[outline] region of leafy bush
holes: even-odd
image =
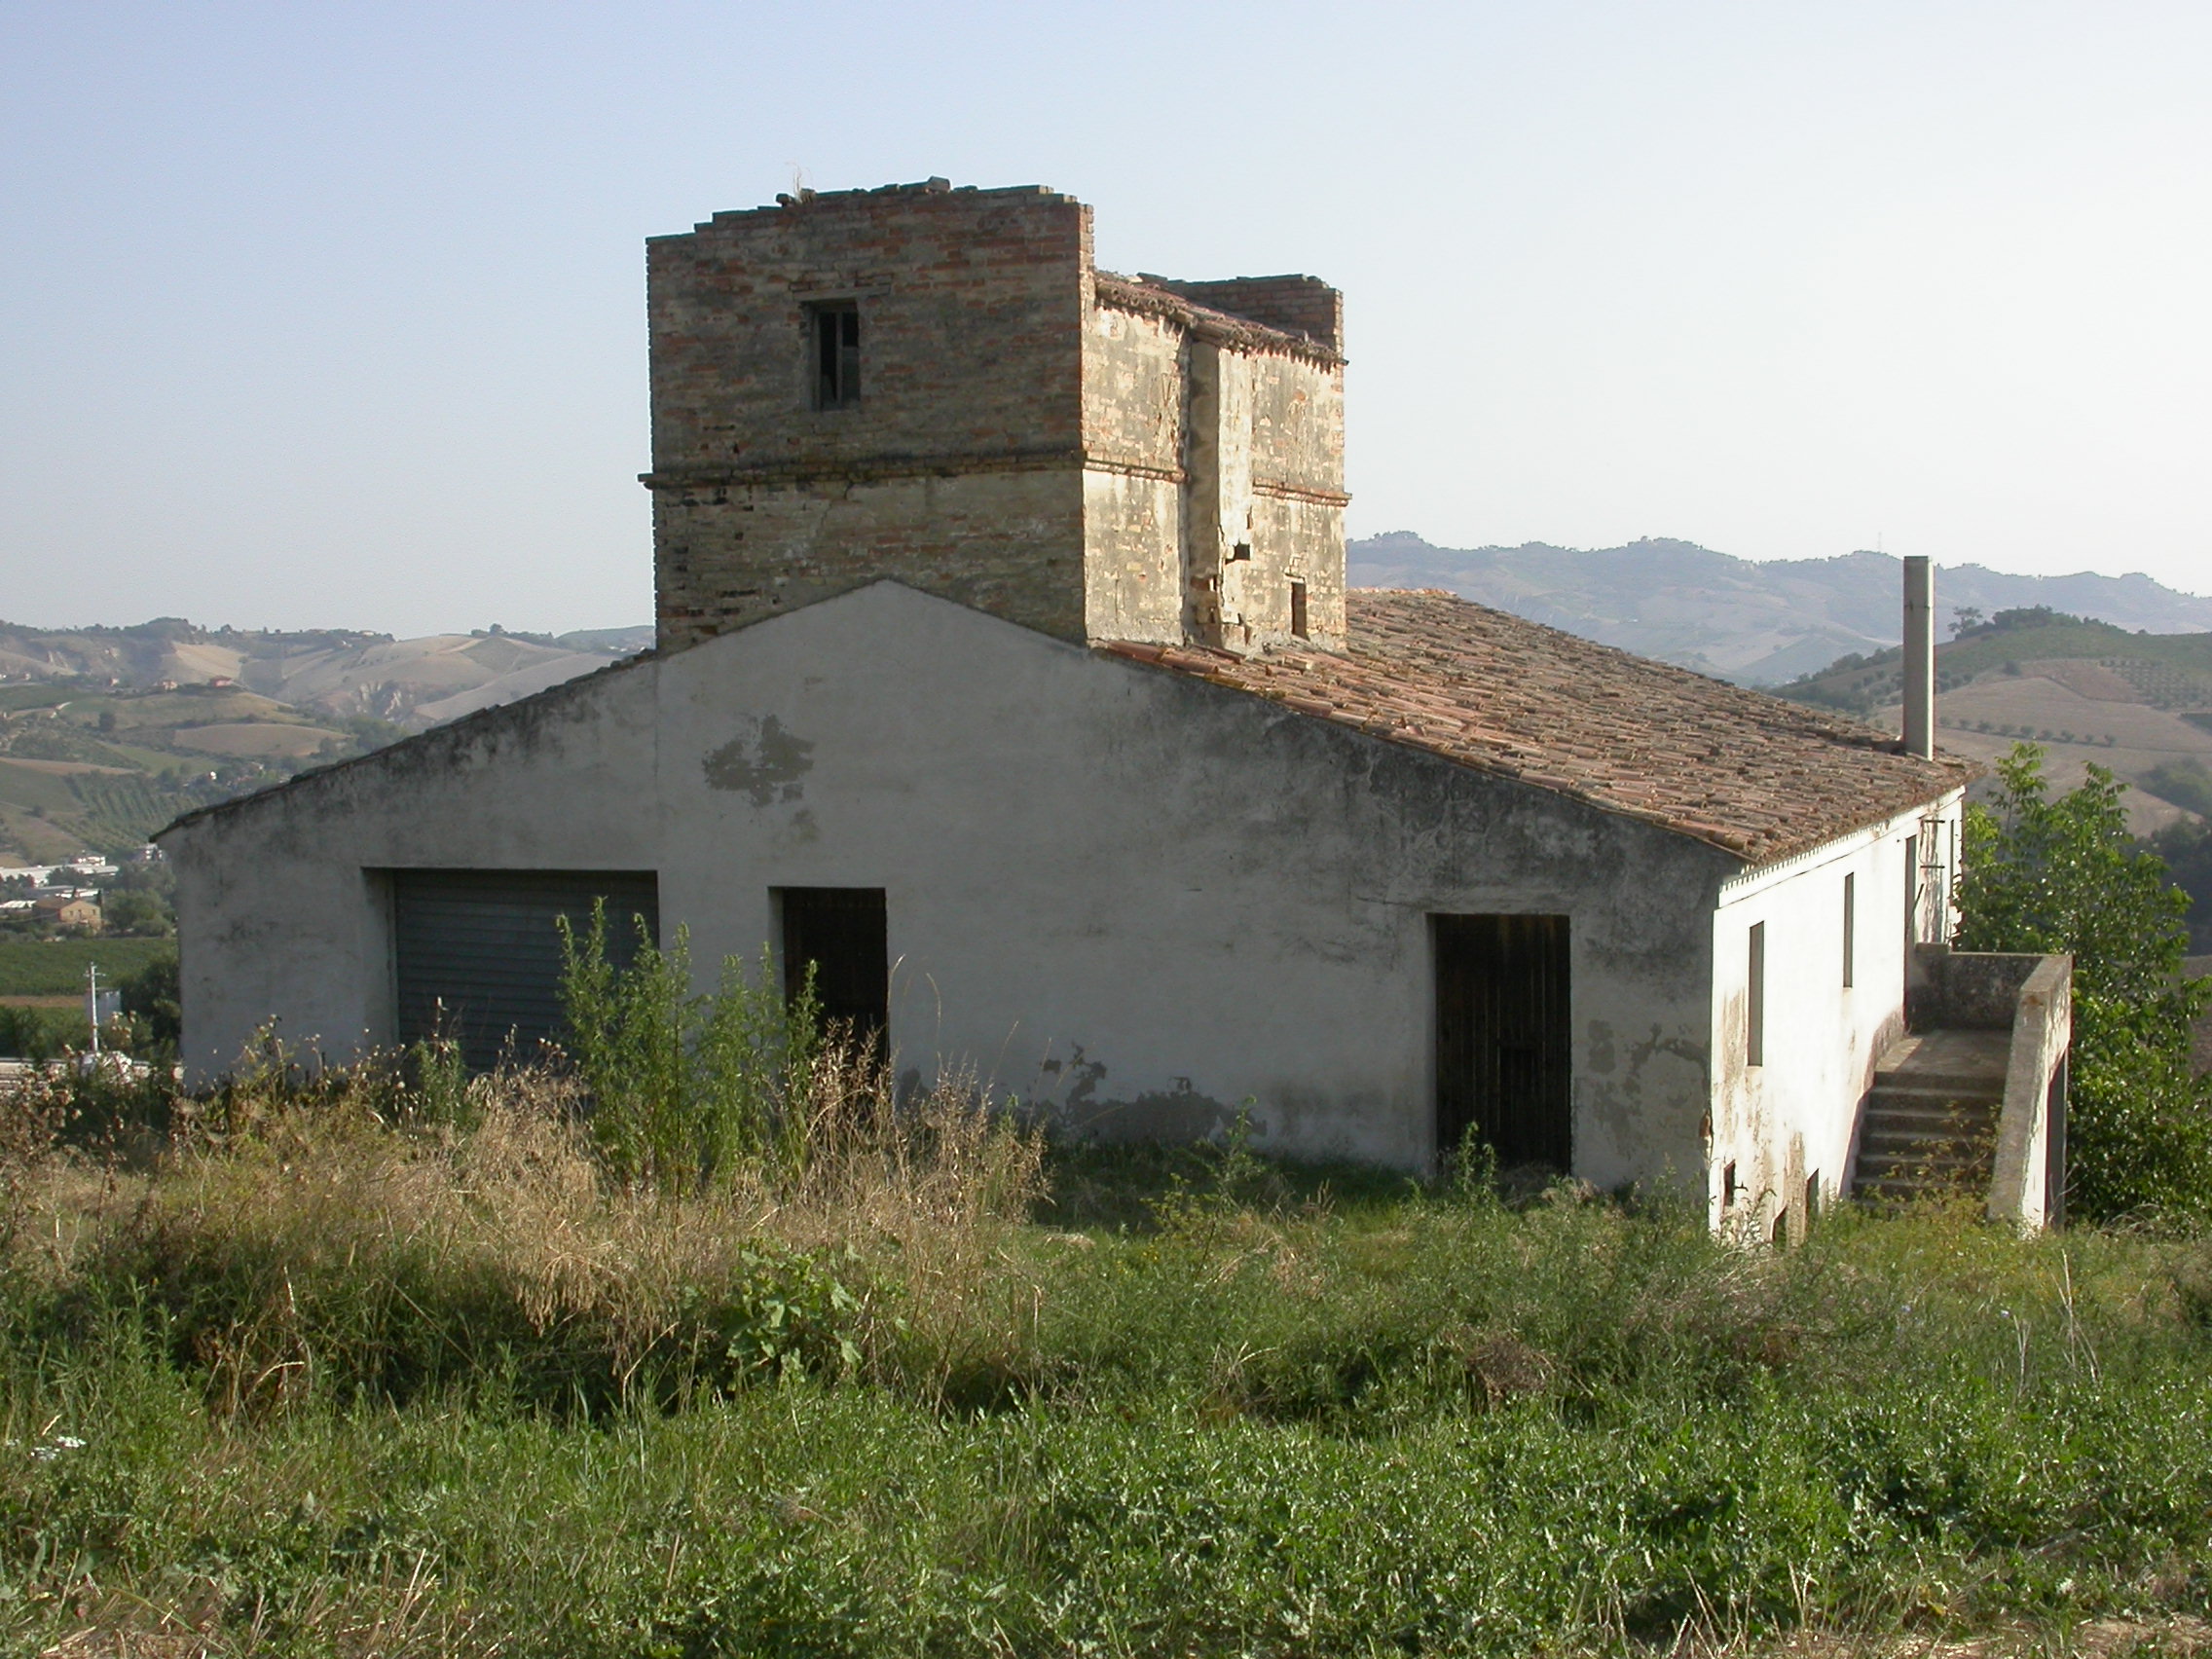
[[[765,1164],[789,1170],[805,1159],[820,1043],[810,978],[800,996],[786,1003],[765,949],[756,973],[736,956],[725,960],[717,993],[693,995],[687,932],[681,929],[668,951],[657,947],[640,919],[638,951],[628,969],[615,969],[607,955],[605,905],[599,903],[581,938],[562,917],[562,994],[572,1056],[590,1098],[590,1126],[609,1168],[619,1177],[677,1193],[726,1182],[740,1170]]]
[[[2182,978],[2190,898],[2169,884],[2163,861],[2127,836],[2120,783],[2095,764],[2079,790],[2052,799],[2042,772],[2042,750],[2023,743],[1999,764],[1999,793],[1992,808],[1969,804],[1959,890],[1960,949],[2073,953],[2075,960],[2074,1032],[2069,1113],[2069,1197],[2078,1213],[2094,1218],[2156,1214],[2199,1221],[2212,1217],[2212,1084],[2194,1074],[2191,1024],[2212,996],[2212,981]]]

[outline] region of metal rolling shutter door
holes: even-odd
[[[605,899],[608,917],[608,955],[618,966],[627,966],[637,953],[636,916],[658,940],[657,876],[652,872],[400,870],[391,872],[398,1038],[403,1044],[431,1035],[440,1026],[460,1037],[468,1067],[483,1071],[495,1064],[512,1033],[520,1051],[560,1035],[564,1026],[559,994],[562,956],[557,918],[566,916],[578,931],[588,928],[594,900]]]

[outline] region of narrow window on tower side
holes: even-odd
[[[1304,640],[1309,638],[1308,607],[1308,585],[1303,579],[1292,579],[1289,584],[1290,631],[1294,637]]]
[[[860,328],[857,305],[848,301],[810,305],[807,309],[815,408],[828,410],[856,406],[860,400]]]

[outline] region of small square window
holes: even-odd
[[[808,313],[815,408],[833,409],[856,406],[860,400],[860,328],[857,305],[849,302],[809,305]]]

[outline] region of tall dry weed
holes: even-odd
[[[9,1259],[36,1274],[52,1317],[81,1322],[123,1301],[152,1305],[174,1358],[203,1371],[218,1408],[254,1414],[325,1393],[407,1396],[430,1386],[497,1382],[535,1399],[583,1403],[733,1387],[759,1376],[878,1368],[903,1376],[914,1370],[917,1333],[942,1331],[1043,1188],[1041,1137],[1003,1119],[956,1080],[901,1104],[883,1067],[832,1050],[812,1068],[797,1159],[750,1161],[714,1186],[674,1192],[614,1170],[589,1126],[577,1079],[541,1068],[511,1069],[468,1082],[465,1112],[424,1113],[387,1067],[301,1076],[276,1063],[183,1116],[168,1148],[142,1169],[95,1161],[29,1132],[6,1171],[15,1218]]]

